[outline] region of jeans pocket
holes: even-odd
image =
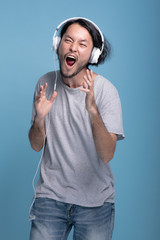
[[[34,198],[31,203],[29,211],[29,219],[30,221],[35,220],[36,217],[33,212],[33,207],[36,199]]]

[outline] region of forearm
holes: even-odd
[[[96,107],[93,107],[95,108],[91,111],[89,113],[91,124],[93,136],[97,152],[101,160],[105,163],[107,163],[113,158],[115,150],[117,137],[116,136],[116,135],[109,133],[105,127],[100,115]]]
[[[45,138],[45,128],[44,119],[39,120],[37,116],[36,116],[33,124],[30,129],[29,134],[29,139],[32,147],[35,151],[39,152],[42,148],[44,144]]]

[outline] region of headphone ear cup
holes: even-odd
[[[61,39],[61,37],[57,36],[55,37],[53,37],[53,44],[52,49],[56,52],[57,52]]]
[[[101,54],[101,52],[99,48],[94,47],[92,51],[91,56],[89,62],[89,63],[93,63],[91,64],[96,63],[98,62],[98,59]]]

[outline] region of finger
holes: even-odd
[[[40,92],[39,90],[40,94],[43,90],[43,85],[40,86]]]
[[[44,86],[41,86],[41,92],[40,92],[42,96],[45,96],[46,95],[46,91],[48,84],[46,82]]]
[[[36,97],[36,101],[37,101],[42,97],[43,85],[42,87],[41,85],[40,90],[37,96]]]
[[[87,87],[91,87],[91,82],[85,74],[84,79],[85,80],[84,84],[87,84]]]
[[[46,91],[48,84],[49,83],[45,83],[44,90],[45,91]]]
[[[41,84],[40,89],[40,90],[37,96],[38,97],[42,97],[43,93],[43,86]]]
[[[38,94],[36,97],[36,101],[40,99],[40,96]]]
[[[89,93],[91,91],[88,89],[80,88],[80,91],[82,91],[86,93]]]
[[[39,96],[37,96],[36,99],[35,104],[37,104],[41,102],[42,98]]]
[[[49,101],[53,102],[57,96],[57,92],[55,91],[54,91],[50,99],[49,100]]]
[[[84,81],[83,84],[83,88],[87,89],[88,87],[88,85],[86,81]],[[85,79],[84,78],[84,80],[85,80]]]
[[[87,73],[89,75],[87,75],[90,82],[90,89],[92,89],[93,91],[94,87],[94,82],[93,71],[92,70],[88,70]]]
[[[46,88],[47,88],[47,84],[45,84],[44,88],[42,84],[40,87],[40,89],[38,95],[36,97],[36,101],[40,100],[41,98],[41,97],[45,96]]]
[[[90,81],[93,81],[93,71],[88,69],[85,71],[87,72],[87,76]]]

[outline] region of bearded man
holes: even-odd
[[[30,236],[30,240],[66,240],[73,226],[73,240],[111,240],[114,221],[115,208],[114,198],[115,194],[114,183],[114,179],[109,162],[113,158],[117,141],[124,138],[122,122],[122,115],[120,99],[117,90],[109,80],[89,69],[89,65],[98,65],[104,62],[109,55],[110,51],[110,44],[104,37],[97,25],[85,18],[73,18],[63,22],[59,38],[54,36],[53,41],[54,49],[57,53],[60,67],[59,71],[50,72],[42,76],[39,80],[35,89],[31,127],[29,133],[29,137],[32,148],[36,151],[40,151],[44,147],[41,163],[40,176],[35,190],[34,201],[30,214],[30,218],[32,223]]]

